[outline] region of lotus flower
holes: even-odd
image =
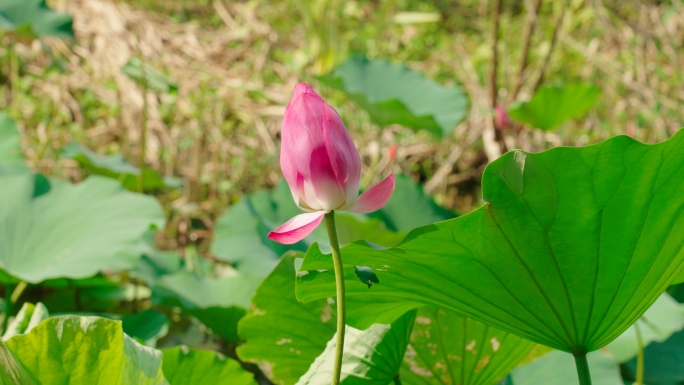
[[[391,172],[383,181],[369,189],[359,196],[359,184],[361,168],[361,158],[338,113],[306,84],[300,83],[295,88],[294,94],[286,109],[282,125],[280,165],[295,202],[304,213],[296,216],[275,230],[267,234],[269,238],[279,243],[290,244],[300,241],[312,232],[320,223],[326,213],[335,210],[341,210],[359,213],[368,213],[378,210],[386,204],[392,195],[395,184],[394,177]]]

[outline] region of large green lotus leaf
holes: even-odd
[[[179,307],[202,322],[216,334],[230,342],[239,342],[237,331],[237,322],[244,316],[250,300],[260,282],[258,277],[242,274],[231,277],[217,278],[199,276],[186,270],[182,270],[176,273],[160,277],[152,292],[152,302],[159,305]]]
[[[452,384],[471,385],[495,385],[523,360],[527,357],[535,346],[535,343],[480,323],[434,307],[424,307],[419,309],[400,375],[403,384],[412,385],[448,385]]]
[[[511,374],[513,385],[577,385],[579,381],[576,366],[573,357],[562,352],[558,351],[553,351],[533,362],[515,369]],[[593,383],[597,385],[623,385],[624,383],[620,375],[619,365],[613,358],[602,351],[597,351],[588,354],[587,358]]]
[[[6,112],[0,112],[0,175],[29,173],[30,170],[24,161],[20,141],[20,135],[17,127],[15,123]]]
[[[29,333],[15,336],[6,341],[7,346],[14,356],[35,380],[42,385],[120,385],[137,384],[141,385],[168,384],[162,373],[162,355],[160,351],[142,346],[122,332],[121,322],[98,317],[80,317],[71,315],[49,318],[42,322]]]
[[[163,350],[163,372],[170,385],[208,384],[215,385],[257,385],[253,374],[243,369],[239,362],[214,351],[191,349],[183,346]]]
[[[514,119],[520,122],[529,124],[533,127],[545,130],[551,130],[565,121],[570,118],[577,118],[589,110],[596,102],[601,94],[601,90],[593,85],[581,84],[566,84],[568,85],[543,87],[535,93],[530,101],[526,102],[519,102],[513,105],[508,111],[509,115]]]
[[[639,349],[639,342],[636,328],[638,327],[642,347],[646,347],[652,342],[664,342],[674,333],[684,329],[684,305],[678,304],[668,293],[663,293],[649,309],[631,326],[617,338],[606,346],[613,355],[616,361],[622,363],[636,356]]]
[[[16,335],[28,333],[44,320],[49,317],[49,313],[46,307],[42,303],[38,302],[36,305],[26,302],[14,318],[8,325],[6,330],[2,337],[5,340],[10,338]]]
[[[621,136],[584,148],[556,148],[536,155],[517,151],[509,153],[487,166],[483,178],[484,206],[464,216],[413,230],[396,248],[383,249],[360,242],[342,248],[348,297],[370,305],[357,309],[350,306],[349,319],[351,323],[386,322],[421,304],[435,305],[556,349],[581,354],[598,349],[616,338],[640,317],[684,268],[684,130],[659,145],[643,145],[630,138]],[[330,258],[314,244],[308,251],[298,276],[297,295],[303,301],[332,296],[335,291]],[[353,265],[365,265],[375,270],[380,282],[370,289],[355,279]]]
[[[72,17],[67,14],[61,14],[57,13],[48,7],[45,0],[3,0],[0,4],[0,29],[9,30],[16,30],[26,26],[30,26],[32,32],[39,36],[44,35],[56,36],[61,38],[74,36],[72,25]]]
[[[143,65],[138,58],[133,58],[126,63],[122,68],[122,72],[126,74],[130,78],[140,84],[144,81],[147,83],[145,87],[149,90],[162,93],[167,93],[177,91],[178,87],[168,77],[158,70],[148,64],[144,65],[144,71],[143,69]]]
[[[62,156],[67,158],[76,160],[83,168],[91,174],[104,176],[118,180],[127,189],[133,191],[137,191],[138,187],[138,180],[140,173],[140,169],[130,164],[119,154],[104,156],[94,153],[89,149],[77,143],[71,143],[62,150]],[[163,189],[169,187],[179,187],[179,183],[174,178],[162,178],[156,170],[146,168],[144,171],[144,190],[154,190]]]
[[[224,261],[235,263],[240,271],[265,276],[271,271],[281,255],[290,250],[304,251],[313,242],[329,243],[325,226],[319,226],[307,239],[292,245],[282,245],[267,238],[268,232],[277,228],[301,212],[294,203],[287,183],[283,181],[270,193],[264,189],[244,198],[243,200],[229,208],[217,221],[211,252]],[[336,217],[339,242],[344,245],[363,238],[376,244],[388,246],[398,243],[404,235],[387,230],[385,224],[378,219],[369,219],[359,214],[339,212]]]
[[[387,228],[393,231],[404,233],[418,227],[445,220],[455,218],[456,214],[440,206],[429,196],[424,191],[422,185],[416,183],[410,178],[403,175],[395,175],[395,190],[389,202],[379,210],[368,215],[371,217],[379,218],[386,224]]]
[[[25,385],[34,385],[37,383],[33,379],[23,367],[16,359],[9,350],[2,339],[0,339],[0,385],[14,385],[18,384]]]
[[[468,102],[464,93],[457,87],[446,87],[432,80],[426,78],[420,73],[410,69],[403,64],[395,64],[383,59],[370,60],[361,55],[355,55],[340,65],[331,74],[318,78],[324,83],[345,93],[367,111],[375,122],[380,125],[399,124],[415,129],[424,129],[439,137],[447,136],[465,116]]]
[[[332,338],[335,332],[335,318],[326,298],[304,303],[298,302],[295,296],[295,270],[294,263],[296,257],[303,257],[303,253],[289,252],[281,260],[270,275],[262,283],[257,290],[247,314],[239,323],[239,334],[247,342],[236,350],[241,360],[258,364],[269,380],[278,385],[291,385],[296,383],[301,376],[305,374],[311,364],[324,350],[328,341]]]
[[[115,181],[99,177],[91,177],[76,186],[56,179],[50,179],[50,192],[34,198],[34,175],[0,176],[0,196],[4,197],[0,203],[0,267],[8,273],[26,281],[35,283],[55,277],[84,278],[106,269],[128,269],[134,267],[140,257],[139,245],[141,236],[150,226],[163,227],[164,221],[161,207],[155,198],[127,192]]]
[[[391,324],[375,324],[365,330],[361,330],[350,327],[346,328],[340,380],[340,384],[347,385],[375,384],[380,385],[386,385],[393,381],[399,373],[412,329],[416,315],[416,311],[409,311]],[[298,381],[296,385],[319,385],[328,384],[332,376],[336,339],[336,334],[328,343],[324,351],[312,364],[304,376]]]

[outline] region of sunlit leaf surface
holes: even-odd
[[[684,266],[684,133],[680,132],[671,139],[658,145],[643,145],[628,137],[617,137],[592,146],[580,148],[558,148],[537,154],[529,154],[519,151],[508,153],[487,167],[483,180],[484,206],[468,215],[414,230],[396,247],[384,250],[359,242],[343,247],[348,298],[373,305],[350,309],[349,321],[364,324],[387,321],[420,304],[435,305],[557,349],[580,354],[605,346],[635,322],[668,286]],[[334,290],[330,259],[315,245],[308,251],[298,279],[298,298],[308,300],[331,296]],[[362,264],[376,271],[380,282],[369,289],[355,278],[354,264]]]
[[[399,372],[416,315],[416,311],[410,311],[391,324],[375,324],[365,330],[361,330],[349,327],[346,329],[342,362],[340,384],[344,385],[381,384],[388,384],[396,378]],[[332,376],[334,357],[336,346],[336,334],[328,343],[324,351],[312,364],[306,374],[302,376],[296,385],[321,385],[328,384]]]
[[[453,384],[470,385],[495,385],[530,353],[535,344],[511,334],[459,316],[453,313],[431,307],[422,307],[418,312],[408,348],[401,371],[402,384],[413,385],[449,385]]]
[[[142,346],[122,332],[121,322],[98,317],[59,316],[45,320],[27,334],[17,335],[6,341],[6,345],[17,360],[36,381],[42,385],[126,385],[131,384],[148,385],[167,384],[162,373],[162,355],[160,351]]]

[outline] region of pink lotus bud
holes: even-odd
[[[512,127],[512,122],[510,118],[505,109],[501,105],[497,105],[495,108],[494,124],[497,129],[504,130],[508,129]]]
[[[392,163],[396,158],[397,150],[398,149],[397,145],[393,144],[389,146],[388,151],[389,158]]]
[[[386,204],[394,191],[394,178],[392,174],[359,196],[359,185],[361,166],[360,156],[343,123],[337,112],[307,85],[301,82],[296,87],[292,98],[286,109],[282,125],[280,165],[284,176],[291,190],[295,202],[301,210],[308,213],[296,216],[277,229],[269,233],[268,237],[275,241],[286,244],[298,242],[312,232],[322,220],[325,213],[335,210],[344,210],[362,213],[368,213],[377,210]]]

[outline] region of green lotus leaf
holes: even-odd
[[[168,332],[169,319],[165,314],[151,308],[138,313],[125,316],[121,319],[124,332],[129,336],[137,339],[143,341],[146,346],[155,346],[158,339],[164,337]]]
[[[137,192],[140,169],[130,164],[119,154],[104,156],[94,153],[89,149],[77,143],[71,143],[62,150],[62,156],[67,158],[76,160],[86,171],[93,175],[99,175],[118,180],[126,189]],[[164,178],[160,176],[158,172],[152,169],[144,168],[144,190],[157,190],[171,187],[172,188],[180,187],[180,184],[173,178]]]
[[[144,72],[143,69],[143,65],[138,58],[133,58],[126,63],[122,68],[122,71],[130,78],[140,84],[144,81],[147,83],[146,88],[151,91],[163,93],[175,92],[179,88],[168,77],[158,70],[148,64],[144,64]]]
[[[333,313],[326,299],[320,299],[304,304],[298,302],[295,296],[295,269],[294,264],[296,257],[303,258],[303,253],[289,252],[281,260],[270,275],[262,283],[257,290],[247,314],[239,323],[239,334],[247,342],[236,350],[241,360],[258,364],[269,380],[278,385],[293,385],[308,370],[311,364],[324,350],[328,341],[334,336],[336,328]]]
[[[62,277],[73,278],[84,278],[106,269],[121,270],[132,268],[140,258],[139,242],[142,234],[152,226],[163,227],[164,221],[160,205],[154,198],[125,191],[117,182],[99,177],[91,177],[79,184],[74,185],[55,179],[50,179],[50,192],[34,198],[34,176],[30,174],[0,177],[0,224],[3,229],[0,233],[0,267],[8,273],[31,283],[37,283],[50,278]]]
[[[379,125],[400,124],[416,130],[424,129],[440,138],[448,135],[465,116],[468,103],[466,95],[457,87],[446,87],[432,80],[426,78],[420,73],[410,69],[403,64],[395,64],[383,59],[368,59],[361,55],[354,55],[335,69],[331,74],[318,78],[321,82],[344,92],[369,113],[372,119]]]
[[[572,357],[560,351],[553,351],[533,362],[519,367],[512,371],[511,376],[513,385],[538,385],[542,384],[565,385],[577,385],[579,381],[574,361]],[[593,383],[599,385],[623,385],[624,383],[620,375],[620,371],[619,364],[609,355],[601,351],[597,351],[588,354],[587,359],[590,370]]]
[[[16,359],[9,350],[2,339],[0,339],[0,385],[13,385],[17,384],[26,385],[36,385],[36,383],[33,379],[23,367]]]
[[[30,28],[32,33],[39,36],[45,35],[54,36],[62,38],[67,37],[74,37],[74,33],[72,27],[72,17],[67,14],[60,14],[48,7],[45,0],[3,0],[0,4],[0,29],[9,30],[20,30],[26,27]]]
[[[570,118],[578,118],[589,110],[596,102],[601,94],[601,90],[593,85],[581,84],[569,84],[544,87],[535,93],[530,101],[515,103],[508,111],[509,115],[517,121],[528,124],[535,128],[539,128],[543,130],[551,130]]]
[[[601,348],[621,334],[641,316],[684,268],[684,130],[659,145],[644,145],[624,135],[584,148],[556,148],[536,155],[518,151],[508,153],[488,166],[483,177],[484,206],[464,216],[413,230],[398,246],[385,250],[359,241],[342,249],[348,298],[361,298],[356,301],[374,304],[357,309],[350,306],[349,323],[384,323],[421,304],[434,305],[542,344],[578,355]],[[331,296],[335,291],[330,258],[314,244],[308,251],[297,279],[297,297],[305,301]],[[381,282],[370,289],[355,279],[353,265],[365,265],[374,270]]]
[[[153,290],[151,299],[153,303],[165,306],[179,307],[199,320],[216,334],[231,342],[240,342],[237,332],[237,322],[244,316],[251,297],[260,283],[259,277],[242,274],[230,277],[218,278],[199,276],[186,270],[182,270],[172,274],[160,277]]]
[[[24,161],[20,141],[20,135],[16,124],[9,116],[6,112],[0,112],[0,175],[15,174],[21,174],[30,172],[30,170]]]
[[[536,344],[511,334],[459,316],[453,313],[431,307],[419,308],[400,376],[403,385],[440,385],[445,384],[480,385],[495,385],[531,353]]]
[[[120,322],[98,317],[59,316],[47,319],[34,328],[30,333],[14,336],[5,342],[10,352],[36,382],[42,385],[119,385],[137,384],[144,385],[168,384],[162,373],[162,355],[160,351],[142,346],[124,334]]]
[[[49,317],[49,313],[46,307],[40,302],[35,305],[27,302],[22,307],[13,320],[9,323],[5,332],[2,337],[2,338],[6,340],[16,335],[28,333],[41,322]]]
[[[370,384],[385,385],[393,381],[398,375],[407,346],[416,315],[416,311],[409,311],[391,324],[375,324],[364,331],[347,326],[345,335],[340,384],[344,385],[355,384],[353,385]],[[336,334],[328,343],[322,354],[312,363],[310,369],[298,380],[297,385],[319,385],[328,384],[332,375],[336,341]]]
[[[243,369],[239,362],[224,356],[218,352],[195,349],[189,349],[186,345],[163,350],[163,372],[170,385],[208,384],[215,385],[257,385],[253,374]]]

